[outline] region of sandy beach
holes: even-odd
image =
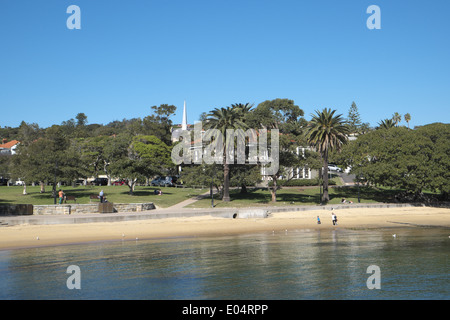
[[[401,208],[360,208],[335,210],[338,220],[338,226],[333,226],[331,219],[331,211],[320,211],[316,210],[295,212],[272,213],[269,218],[249,219],[232,219],[207,216],[184,218],[153,219],[134,221],[47,225],[22,225],[0,228],[0,250],[29,247],[58,245],[89,242],[93,241],[151,239],[179,237],[192,237],[239,234],[268,231],[278,232],[288,230],[321,229],[333,228],[350,229],[363,229],[393,227],[445,227],[450,228],[450,209],[444,208],[416,207],[403,207]],[[317,215],[320,215],[321,225],[317,224]]]

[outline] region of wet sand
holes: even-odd
[[[41,246],[50,246],[97,241],[158,239],[163,238],[213,236],[259,232],[277,232],[289,230],[342,228],[340,229],[365,229],[395,227],[443,227],[450,228],[450,209],[444,208],[414,207],[403,207],[399,208],[360,208],[335,210],[338,220],[338,226],[333,226],[331,219],[331,211],[321,211],[317,210],[273,213],[267,218],[234,219],[205,216],[182,218],[153,219],[134,221],[88,223],[78,224],[38,225],[23,225],[4,227],[0,228],[0,250]],[[317,215],[320,215],[321,225],[317,224]]]

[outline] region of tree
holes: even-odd
[[[160,106],[152,106],[153,114],[144,118],[142,124],[143,128],[141,133],[149,135],[154,135],[167,145],[171,145],[171,133],[172,121],[169,116],[175,115],[176,107],[177,106],[165,104],[161,104]]]
[[[360,132],[360,127],[362,124],[358,110],[357,106],[354,101],[352,103],[348,113],[347,122],[349,126],[349,129],[350,133],[356,133],[356,134]]]
[[[398,125],[401,121],[402,117],[401,116],[398,112],[395,112],[392,117],[392,121],[393,121],[395,126],[399,126]]]
[[[121,134],[111,139],[111,140],[103,150],[104,156],[109,163],[109,170],[111,174],[118,178],[126,180],[129,188],[130,196],[134,193],[136,182],[140,179],[147,179],[156,174],[160,174],[173,166],[170,155],[171,151],[168,146],[155,136],[139,135],[133,137],[127,134]]]
[[[87,116],[83,113],[79,113],[76,115],[76,119],[77,121],[76,126],[79,127],[81,126],[82,127],[86,125],[87,123]]]
[[[22,146],[31,144],[33,142],[43,135],[43,130],[39,128],[39,124],[33,123],[29,124],[24,121],[22,121],[18,129],[17,139],[20,141]]]
[[[129,192],[131,196],[134,191],[135,184],[138,178],[143,177],[141,173],[144,169],[141,162],[137,161],[137,156],[130,147],[132,137],[126,133],[121,133],[114,137],[103,149],[105,159],[108,159],[109,165],[109,170],[112,176],[126,180],[129,188],[130,188]]]
[[[370,123],[364,123],[360,126],[359,131],[360,134],[365,134],[371,131],[373,129],[370,127]]]
[[[12,156],[8,154],[6,154],[0,153],[0,178],[9,178],[10,173],[11,161]]]
[[[97,136],[83,139],[83,138],[75,140],[75,148],[77,148],[81,158],[81,162],[80,164],[83,170],[82,176],[92,176],[97,177],[103,171],[108,177],[108,185],[111,185],[111,176],[108,169],[110,162],[106,151],[106,147],[111,143],[114,138],[109,136]]]
[[[203,162],[202,164],[198,165],[187,165],[183,167],[180,177],[180,179],[185,186],[206,186],[212,184],[217,190],[219,194],[223,192],[223,180],[224,176],[220,174],[221,166],[217,164],[207,164]]]
[[[391,119],[385,119],[378,123],[377,129],[389,129],[395,127],[395,122]]]
[[[230,185],[233,186],[240,187],[240,193],[247,193],[247,186],[255,186],[256,184],[261,182],[261,170],[260,166],[256,165],[242,164],[236,164],[231,166],[231,172]]]
[[[349,132],[349,129],[342,117],[342,115],[334,115],[337,110],[326,109],[326,108],[321,111],[323,112],[316,111],[316,114],[312,114],[312,119],[309,123],[306,129],[306,138],[310,145],[316,148],[316,149],[321,155],[323,162],[323,186],[324,192],[322,197],[322,201],[325,202],[329,201],[328,188],[328,157],[330,152],[334,150],[339,151],[347,141]]]
[[[411,115],[408,113],[407,112],[404,116],[405,123],[406,121],[409,129],[409,123],[411,119]]]
[[[175,167],[171,159],[171,148],[155,136],[151,135],[138,135],[133,138],[131,146],[132,150],[137,154],[137,160],[143,163],[143,169],[141,174],[145,176],[147,179],[155,175],[162,175]]]
[[[234,106],[223,108],[216,108],[209,113],[205,125],[204,124],[205,129],[216,129],[220,131],[223,137],[226,137],[226,129],[246,129],[247,127],[244,121],[243,116],[243,112],[242,108],[238,107]],[[224,148],[223,153],[223,172],[224,178],[223,195],[222,199],[225,203],[230,201],[229,189],[230,185],[230,166],[226,160],[226,148]]]
[[[45,183],[50,181],[53,182],[53,193],[56,194],[56,187],[55,182],[66,181],[74,178],[78,175],[80,167],[80,162],[79,154],[70,148],[69,140],[63,133],[63,129],[59,126],[55,125],[46,129],[44,136],[27,145],[19,145],[18,152],[13,159],[14,166],[12,171],[14,176],[22,179],[26,182],[35,181],[39,181],[41,186],[41,193],[45,192]]]
[[[76,129],[76,124],[74,119],[73,118],[66,121],[63,121],[61,124],[61,129],[63,130],[63,134],[67,136],[72,136],[74,133]]]
[[[278,171],[270,176],[273,182],[270,192],[271,192],[272,202],[276,202],[276,192],[280,187],[277,183],[278,177],[284,174],[288,168],[299,166],[301,159],[295,155],[295,148],[303,145],[302,134],[303,128],[307,125],[306,121],[303,117],[304,113],[302,109],[293,102],[295,101],[288,99],[279,99],[267,100],[259,104],[247,118],[247,123],[254,128],[261,128],[269,130],[278,129],[280,134],[279,139],[280,146],[279,151],[279,166]],[[271,132],[270,137],[273,136]]]
[[[421,149],[422,153],[427,153],[428,161],[420,165],[426,166],[427,170],[426,176],[429,183],[426,187],[435,191],[440,191],[441,195],[441,200],[448,201],[450,193],[450,144],[450,124],[436,123],[420,126],[416,131],[422,136],[431,141],[431,150]]]
[[[409,193],[413,194],[415,198],[419,197],[424,189],[428,189],[441,192],[442,199],[447,199],[450,191],[449,185],[450,173],[448,169],[450,165],[450,125],[438,123],[424,126],[414,130],[410,130],[405,127],[399,127],[375,130],[351,142],[342,149],[341,160],[351,167],[351,174],[362,175],[367,182],[372,185],[379,185],[402,189]]]
[[[45,183],[48,181],[53,181],[55,176],[59,176],[59,169],[57,172],[57,157],[55,157],[55,145],[48,139],[41,138],[27,146],[25,145],[19,145],[16,155],[12,156],[12,166],[11,171],[12,177],[22,179],[26,183],[32,181],[40,181],[41,193],[45,193]]]

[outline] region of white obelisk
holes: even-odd
[[[184,101],[183,115],[182,122],[182,130],[187,130],[187,119],[186,106],[186,102]]]

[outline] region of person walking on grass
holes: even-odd
[[[62,204],[64,196],[64,192],[60,189],[58,194],[59,198],[59,204]]]

